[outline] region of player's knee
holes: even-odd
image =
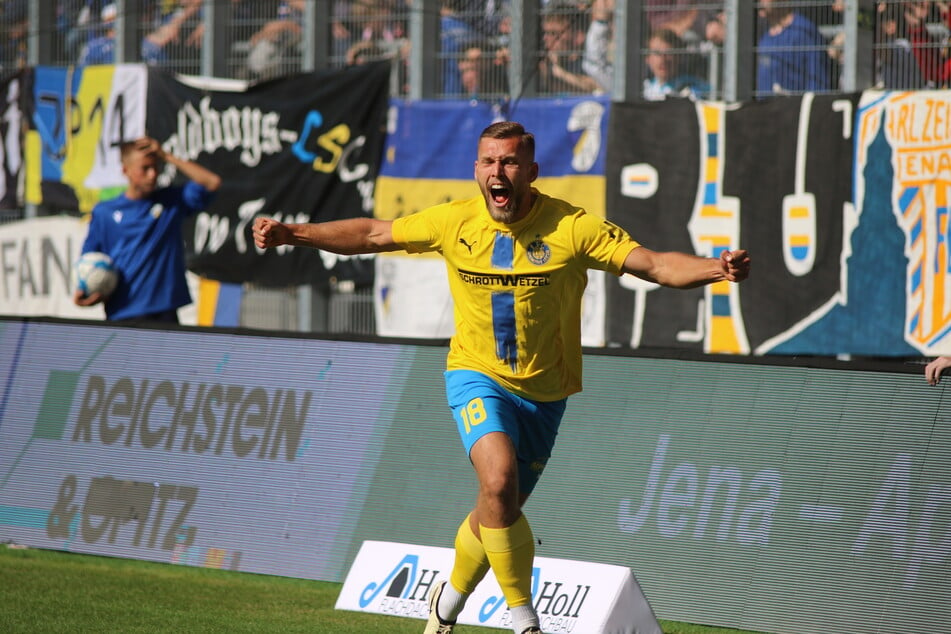
[[[518,500],[518,481],[517,474],[513,471],[495,471],[488,473],[480,474],[480,489],[483,496],[496,500],[501,504],[517,504]]]

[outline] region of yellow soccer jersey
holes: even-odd
[[[624,230],[579,208],[534,191],[538,198],[528,216],[510,226],[491,219],[482,196],[438,205],[393,221],[392,232],[395,242],[411,253],[437,251],[445,258],[454,306],[455,333],[451,340],[446,368],[474,370],[487,374],[518,395],[541,401],[555,401],[581,390],[582,368],[581,335],[581,301],[590,267],[620,275],[624,259],[638,244]]]

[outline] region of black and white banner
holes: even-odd
[[[666,289],[627,276],[607,284],[607,342],[623,346],[686,347],[708,352],[765,353],[796,336],[836,304],[844,301],[841,276],[852,211],[853,123],[859,95],[819,96],[810,95],[733,105],[682,100],[648,103],[616,103],[612,105],[606,175],[608,218],[630,231],[634,238],[649,248],[717,256],[724,249],[749,248],[754,262],[754,273],[745,284],[718,284],[687,291]]]
[[[23,118],[20,95],[23,88],[22,77],[26,70],[0,80],[0,208],[5,210],[16,209],[22,206],[22,194],[18,188],[23,164],[22,141],[22,128]]]
[[[295,75],[233,91],[187,84],[158,70],[150,69],[146,125],[148,134],[158,139],[169,153],[196,161],[219,174],[224,181],[211,208],[197,215],[185,237],[190,249],[189,268],[199,275],[224,282],[251,282],[268,286],[284,286],[325,281],[330,275],[362,284],[372,283],[373,260],[343,259],[316,250],[284,247],[261,252],[254,247],[249,228],[255,216],[266,215],[290,222],[318,222],[358,216],[372,216],[374,181],[378,172],[385,135],[389,64],[379,63],[339,70]]]

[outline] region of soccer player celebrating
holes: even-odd
[[[284,224],[263,216],[254,219],[253,236],[258,248],[286,245],[313,247],[341,254],[371,253],[404,250],[408,252],[438,251],[446,261],[455,310],[455,332],[451,340],[445,377],[448,402],[479,484],[475,507],[457,529],[454,564],[448,581],[437,582],[429,596],[430,615],[425,634],[449,634],[467,599],[491,567],[503,592],[516,634],[542,634],[531,596],[534,538],[522,508],[547,464],[569,395],[582,390],[581,301],[589,268],[636,276],[668,287],[689,288],[720,281],[739,282],[748,276],[751,262],[746,250],[726,251],[717,259],[676,252],[656,252],[642,246],[620,228],[562,200],[547,196],[531,186],[538,176],[534,136],[516,122],[498,122],[487,127],[480,135],[474,172],[482,196],[438,205],[392,221],[358,218],[314,224]]]

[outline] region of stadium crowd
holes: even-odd
[[[801,3],[776,0],[756,0],[756,95],[839,90],[844,36],[843,22],[846,0]],[[661,100],[671,94],[717,99],[722,79],[718,61],[726,31],[723,0],[641,0],[632,4],[641,10],[640,56],[645,76],[642,97]],[[603,93],[612,91],[614,56],[614,0],[540,0],[538,7],[537,83],[539,95]],[[438,94],[445,98],[498,98],[508,94],[512,0],[439,0]],[[874,85],[898,89],[937,88],[951,84],[951,56],[948,51],[951,16],[948,1],[887,0],[876,3]],[[230,75],[235,78],[264,79],[300,70],[307,0],[215,0],[227,8]],[[398,89],[404,90],[410,56],[409,0],[331,0],[329,59],[333,68],[379,59],[396,59],[401,79]],[[201,71],[201,49],[205,25],[204,0],[142,0],[135,17],[140,42],[138,60],[177,72],[195,74]],[[108,64],[115,60],[117,5],[109,0],[58,0],[51,26],[52,60],[61,65]],[[11,72],[27,65],[30,5],[27,0],[0,0],[0,71]]]

